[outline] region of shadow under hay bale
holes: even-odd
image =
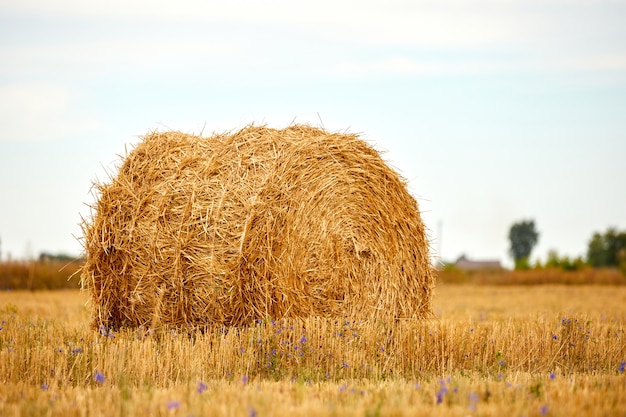
[[[415,199],[408,193],[404,181],[384,163],[379,154],[356,135],[332,133],[308,126],[294,125],[282,130],[251,126],[234,133],[200,137],[177,132],[149,133],[124,159],[116,175],[107,183],[96,184],[98,198],[92,209],[91,217],[83,222],[85,261],[81,278],[83,286],[91,293],[94,326],[114,327],[167,325],[182,328],[196,328],[217,325],[247,325],[258,319],[292,317],[326,316],[364,319],[421,318],[431,315],[431,296],[434,280],[430,265],[428,243]]]

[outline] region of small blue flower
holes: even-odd
[[[94,378],[95,381],[99,383],[104,383],[105,381],[105,376],[101,373],[97,371],[96,372]]]
[[[179,408],[180,407],[180,403],[181,402],[173,400],[175,401],[168,401],[167,406],[168,410],[175,410]]]
[[[83,349],[79,347],[77,348],[75,348],[71,350],[71,354],[78,354],[83,352]]]
[[[554,380],[556,377],[555,373],[551,372],[549,375],[550,380]]]
[[[307,338],[303,335],[299,342],[302,344],[306,342],[307,342]]]
[[[552,337],[553,340],[557,340],[558,338],[559,337],[555,334],[553,334]]]
[[[196,390],[198,394],[201,394],[206,391],[208,387],[207,386],[203,381],[199,381],[197,385],[197,386]]]
[[[257,417],[257,412],[254,407],[250,406],[248,416],[251,417]]]
[[[540,413],[543,415],[546,415],[548,412],[548,407],[545,403],[540,409]]]
[[[626,368],[626,361],[622,361],[620,364],[619,371],[620,373],[624,373]]]
[[[437,404],[441,404],[443,402],[443,398],[446,393],[448,392],[448,388],[444,386],[442,386],[442,387],[437,393]]]
[[[243,375],[241,379],[242,382],[245,386],[249,381],[249,377],[247,375]]]

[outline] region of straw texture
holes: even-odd
[[[91,294],[94,326],[118,327],[171,325],[180,328],[200,328],[217,325],[247,325],[258,319],[321,316],[367,319],[428,317],[431,313],[431,296],[434,280],[429,259],[429,249],[417,203],[407,191],[404,181],[385,164],[378,153],[356,135],[333,133],[304,125],[293,125],[280,131],[263,126],[250,126],[237,132],[203,137],[174,132],[150,132],[130,151],[109,183],[96,183],[97,201],[92,207],[91,217],[83,222],[85,260],[81,277],[82,284]]]

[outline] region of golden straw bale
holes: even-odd
[[[83,224],[85,259],[81,277],[82,285],[91,295],[94,326],[172,326],[180,328],[200,328],[217,325],[247,325],[259,319],[318,316],[366,319],[429,317],[431,313],[431,297],[434,280],[429,259],[429,247],[416,201],[408,192],[404,180],[384,163],[379,153],[354,134],[339,134],[299,124],[280,130],[254,125],[232,133],[202,137],[176,132],[150,132],[126,155],[116,175],[107,183],[96,183],[97,200]]]

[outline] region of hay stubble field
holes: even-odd
[[[626,316],[626,288],[622,286],[507,286],[441,285],[435,290],[434,307],[437,317],[433,320],[389,322],[352,322],[324,319],[262,321],[251,327],[218,328],[202,333],[185,334],[165,327],[156,330],[130,329],[115,331],[91,328],[87,293],[77,291],[23,292],[0,292],[0,416],[26,415],[107,416],[164,415],[276,416],[319,415],[324,416],[365,415],[527,416],[626,415],[626,355],[624,327]]]
[[[379,416],[521,416],[622,415],[626,414],[625,287],[603,272],[583,281],[599,285],[546,285],[555,278],[547,269],[531,276],[502,271],[475,276],[450,270],[435,288],[435,271],[431,268],[428,241],[416,200],[408,192],[405,181],[385,163],[376,150],[356,135],[334,133],[304,125],[293,125],[281,130],[251,125],[237,132],[201,137],[175,132],[150,132],[123,159],[108,183],[95,183],[96,202],[82,225],[85,252],[80,278],[84,291],[2,292],[0,298],[0,417],[18,415],[111,416],[166,415],[191,416]],[[33,279],[38,268],[33,264],[28,267],[27,288],[43,288]],[[562,284],[581,282],[570,275],[556,279]],[[469,278],[489,282],[493,285],[468,285]],[[5,274],[4,282],[21,282],[16,276]],[[504,285],[508,282],[545,285]]]

